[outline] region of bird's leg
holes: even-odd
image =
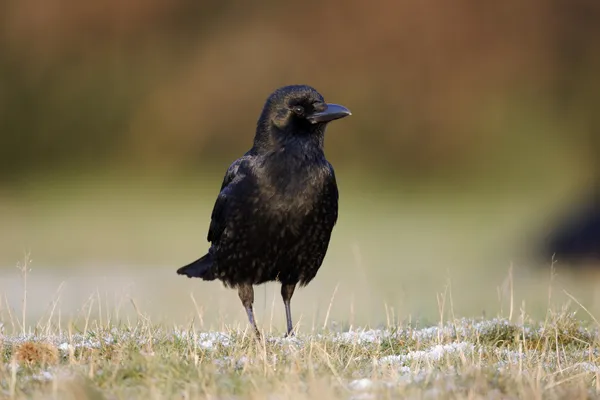
[[[295,289],[296,283],[292,284],[282,284],[281,293],[283,300],[285,308],[287,325],[287,330],[286,337],[294,335],[293,330],[291,311],[290,303]]]
[[[247,313],[248,318],[250,323],[254,329],[256,334],[259,339],[260,337],[260,333],[257,327],[255,320],[253,311],[254,293],[252,284],[245,283],[238,285],[238,294],[241,301]]]

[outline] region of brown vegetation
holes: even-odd
[[[554,138],[544,127],[554,126],[561,139],[589,136],[598,102],[600,57],[595,49],[600,35],[598,2],[584,0],[483,3],[474,0],[417,2],[313,1],[306,3],[267,2],[260,5],[232,2],[151,1],[84,3],[66,0],[46,4],[37,0],[8,1],[0,37],[0,71],[11,79],[0,95],[1,162],[3,167],[25,165],[36,169],[36,162],[72,163],[120,158],[130,163],[140,163],[145,159],[154,165],[181,165],[217,158],[225,146],[235,142],[240,151],[249,145],[252,126],[266,96],[276,86],[298,82],[313,84],[332,101],[341,100],[356,112],[354,122],[328,139],[329,150],[335,157],[360,162],[366,159],[383,160],[415,171],[481,161],[491,153],[515,146],[531,146]]]
[[[39,365],[52,365],[58,363],[58,349],[53,344],[41,342],[26,341],[16,348],[15,355],[18,362],[23,363]]]

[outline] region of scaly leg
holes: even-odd
[[[294,335],[293,330],[293,325],[292,320],[290,303],[295,289],[296,283],[292,284],[282,284],[281,291],[282,296],[285,308],[287,325],[287,333],[285,337]]]
[[[243,283],[238,286],[238,294],[241,301],[247,313],[248,319],[250,323],[254,329],[256,334],[259,339],[260,337],[260,333],[257,327],[255,320],[253,311],[254,293],[252,284]]]

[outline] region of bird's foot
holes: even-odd
[[[291,331],[287,332],[284,336],[284,338],[290,338],[295,337],[295,333],[294,331]]]

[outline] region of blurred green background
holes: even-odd
[[[547,308],[551,258],[535,257],[537,247],[559,216],[600,184],[600,112],[600,3],[594,0],[509,0],[493,3],[470,0],[346,1],[262,2],[168,0],[80,2],[72,0],[6,0],[0,6],[0,268],[1,316],[20,310],[23,284],[17,265],[29,251],[32,261],[28,278],[28,315],[34,322],[44,314],[58,291],[64,318],[79,316],[94,295],[94,313],[118,308],[131,314],[130,297],[151,317],[181,323],[197,313],[189,294],[195,297],[207,325],[235,321],[244,324],[245,316],[234,291],[175,275],[175,269],[204,253],[211,209],[227,165],[250,147],[258,114],[272,89],[297,82],[312,85],[328,100],[351,108],[354,116],[329,126],[325,150],[337,173],[341,193],[340,216],[325,263],[314,283],[294,295],[294,313],[305,329],[323,324],[332,297],[330,320],[358,324],[386,322],[392,309],[397,320],[439,319],[439,296],[451,281],[453,309],[457,316],[495,315],[506,310],[510,286],[506,277],[512,264],[516,306],[541,316]],[[553,299],[562,303],[566,289],[594,311],[600,311],[600,292],[593,269],[573,271],[558,259]],[[257,289],[258,320],[282,326],[283,310],[275,284]]]

